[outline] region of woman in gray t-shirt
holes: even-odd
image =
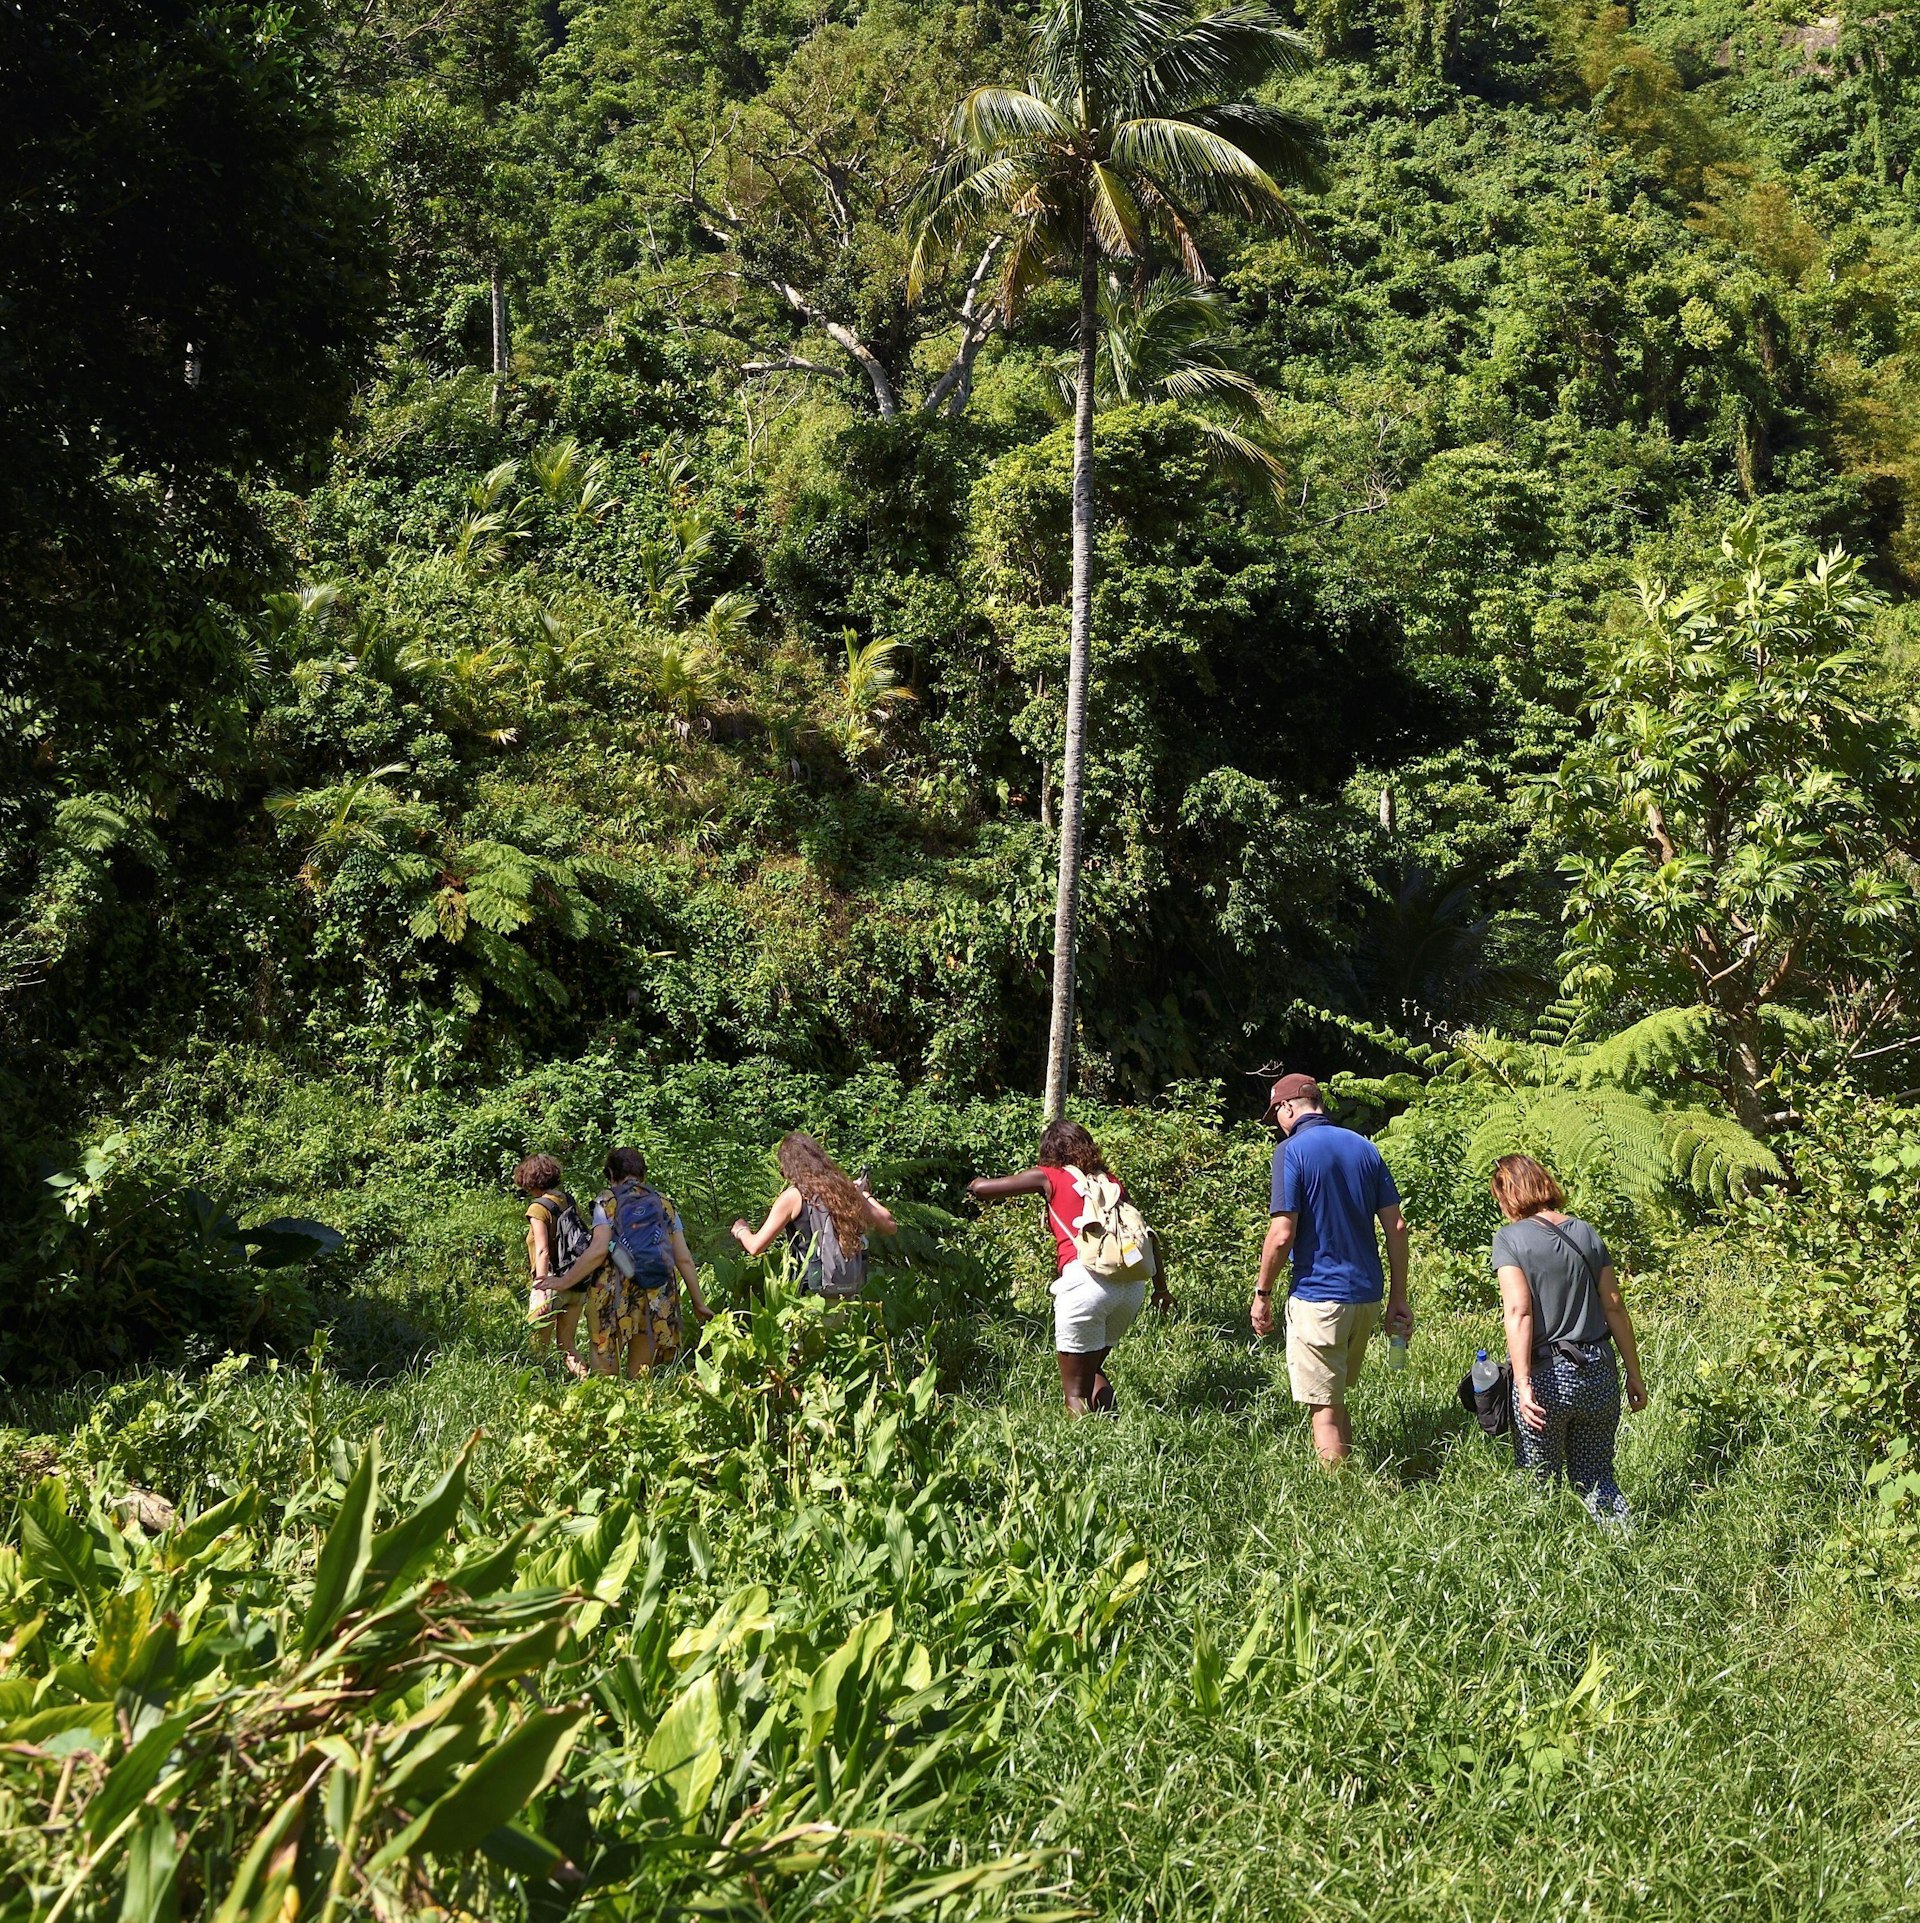
[[[1613,1357],[1616,1346],[1624,1367],[1627,1404],[1638,1413],[1648,1400],[1639,1370],[1636,1341],[1608,1251],[1596,1230],[1565,1213],[1563,1193],[1548,1171],[1530,1158],[1511,1154],[1496,1163],[1490,1186],[1508,1222],[1494,1237],[1491,1261],[1499,1280],[1514,1383],[1516,1453],[1522,1464],[1550,1483],[1564,1472],[1597,1521],[1626,1523],[1629,1508],[1614,1477],[1615,1444],[1621,1411],[1621,1379]]]

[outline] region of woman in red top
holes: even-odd
[[[1074,1230],[1084,1204],[1073,1170],[1087,1175],[1111,1174],[1096,1144],[1081,1125],[1063,1120],[1049,1124],[1041,1139],[1038,1165],[1004,1178],[979,1178],[969,1184],[969,1194],[980,1203],[1032,1194],[1047,1197],[1047,1220],[1056,1242],[1057,1276],[1051,1290],[1055,1314],[1055,1343],[1059,1373],[1067,1409],[1073,1416],[1114,1411],[1114,1391],[1104,1372],[1104,1363],[1113,1345],[1133,1322],[1146,1302],[1147,1282],[1106,1282],[1091,1275],[1076,1258]],[[1165,1266],[1154,1237],[1156,1264],[1153,1289],[1155,1307],[1171,1311]]]

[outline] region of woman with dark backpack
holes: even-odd
[[[1508,1222],[1494,1236],[1491,1259],[1499,1281],[1513,1377],[1514,1439],[1519,1462],[1549,1484],[1564,1473],[1598,1523],[1625,1526],[1631,1513],[1614,1475],[1615,1446],[1621,1411],[1621,1381],[1614,1350],[1624,1366],[1626,1402],[1637,1413],[1648,1403],[1639,1367],[1635,1336],[1607,1248],[1594,1228],[1566,1213],[1563,1191],[1545,1168],[1525,1155],[1509,1155],[1496,1162],[1490,1188]]]
[[[757,1231],[743,1218],[736,1221],[731,1231],[747,1255],[759,1256],[784,1234],[802,1268],[802,1292],[840,1301],[859,1295],[867,1277],[867,1238],[872,1231],[891,1236],[899,1228],[893,1214],[869,1194],[863,1182],[854,1182],[811,1136],[798,1132],[786,1134],[776,1149],[777,1167],[787,1182]]]
[[[562,1186],[562,1165],[550,1154],[533,1154],[520,1161],[513,1174],[514,1184],[526,1201],[527,1248],[531,1277],[529,1316],[536,1348],[555,1345],[568,1370],[578,1377],[588,1372],[576,1351],[577,1329],[588,1298],[585,1287],[562,1292],[561,1280],[591,1240],[571,1194]]]
[[[1071,1416],[1115,1412],[1115,1391],[1103,1371],[1107,1356],[1144,1307],[1150,1276],[1156,1309],[1173,1310],[1157,1239],[1146,1228],[1087,1131],[1076,1123],[1059,1119],[1043,1130],[1037,1166],[1003,1178],[978,1178],[969,1184],[968,1195],[983,1204],[1029,1194],[1046,1198],[1046,1222],[1056,1244],[1057,1276],[1052,1286],[1057,1364],[1066,1407]]]

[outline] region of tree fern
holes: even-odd
[[[1665,1198],[1673,1170],[1661,1111],[1641,1095],[1619,1088],[1575,1089],[1553,1086],[1507,1090],[1490,1105],[1468,1142],[1465,1159],[1474,1176],[1484,1178],[1504,1153],[1527,1152],[1566,1177],[1602,1177],[1637,1202],[1652,1206]]]
[[[1699,1108],[1665,1110],[1660,1117],[1674,1181],[1694,1194],[1723,1205],[1766,1182],[1784,1180],[1786,1171],[1775,1153],[1725,1113]]]
[[[1717,1049],[1717,1017],[1704,1006],[1661,1009],[1570,1059],[1566,1066],[1570,1079],[1581,1088],[1607,1085],[1638,1089],[1659,1082],[1708,1080],[1714,1072]]]

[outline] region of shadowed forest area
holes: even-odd
[[[1920,7],[1818,13],[1782,0],[1310,0],[1306,5],[798,0],[66,0],[0,8],[0,1760],[0,1921],[647,1917],[1879,1918],[1920,1914],[1910,1837],[1920,1816],[1920,1021]],[[1643,1339],[1652,1405],[1625,1425],[1631,1538],[1522,1483],[1453,1396],[1462,1369],[1501,1334],[1489,1169],[1537,1155],[1606,1238]],[[1246,1311],[1269,1212],[1261,1069],[1284,1061],[1385,1154],[1413,1234],[1411,1366],[1356,1390],[1356,1464],[1329,1478]],[[572,1383],[527,1340],[523,1157],[557,1156],[584,1201],[616,1144],[645,1149],[720,1316],[647,1380]],[[1051,1046],[1070,1099],[1167,1243],[1179,1308],[1115,1350],[1118,1421],[1072,1424],[1055,1409],[1039,1212],[973,1210],[967,1181],[1032,1161]],[[811,1131],[900,1216],[865,1300],[825,1310],[728,1234],[777,1195],[780,1133]],[[1053,983],[1061,869],[1076,883],[1070,1022]]]

